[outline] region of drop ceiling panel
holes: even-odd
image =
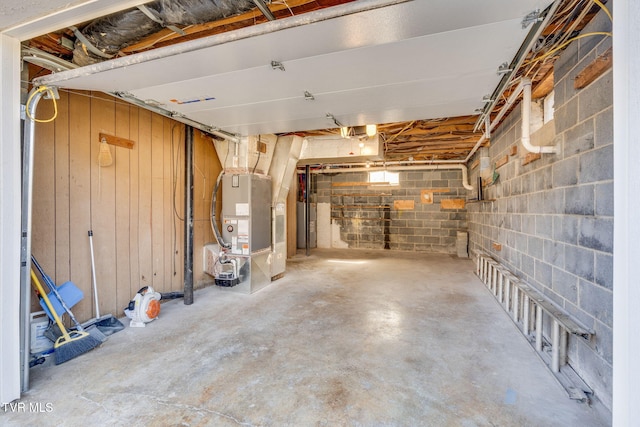
[[[510,62],[527,34],[521,25],[522,18],[532,10],[545,7],[549,2],[536,0],[488,0],[481,2],[462,0],[412,1],[341,16],[337,15],[381,1],[362,1],[189,42],[180,47],[164,48],[42,78],[41,82],[65,87],[128,93],[142,100],[153,100],[196,121],[232,132],[247,134],[300,131],[336,126],[325,117],[330,112],[343,124],[350,125],[468,115],[481,106],[483,96],[492,92],[499,80],[496,70],[501,63]],[[271,68],[271,60],[282,61],[286,71]],[[316,100],[304,100],[304,91],[312,93]],[[186,52],[175,54],[185,47]]]

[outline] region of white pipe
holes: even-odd
[[[465,159],[464,162],[467,163],[475,153],[478,149],[484,142],[486,139],[486,133],[488,132],[485,132],[474,146]]]
[[[29,390],[30,335],[31,289],[30,273],[31,269],[31,245],[32,223],[33,191],[33,182],[35,143],[35,115],[38,104],[44,94],[39,87],[34,86],[29,95],[29,102],[26,106],[28,114],[24,122],[24,133],[22,171],[22,197],[21,210],[22,214],[21,267],[21,277],[20,275],[22,323],[21,327],[22,351],[21,355],[22,361],[21,377],[22,391],[25,392]]]
[[[506,113],[510,110],[512,106],[518,98],[519,95],[523,88],[523,82],[521,81],[516,87],[493,121],[485,131],[479,140],[470,152],[464,162],[467,163],[475,153],[482,144],[488,139],[487,136],[491,134],[491,133],[500,122]]]
[[[468,183],[468,170],[466,165],[460,163],[454,164],[444,164],[404,165],[395,165],[401,162],[389,162],[385,163],[392,166],[374,166],[366,167],[366,163],[352,163],[348,165],[362,166],[340,169],[341,168],[329,169],[322,169],[312,170],[311,173],[343,173],[364,172],[390,170],[393,171],[418,170],[448,170],[457,169],[462,171],[462,183],[465,189],[470,191],[474,190],[474,187]],[[305,172],[297,170],[299,174]]]
[[[521,92],[523,93],[522,106],[522,142],[523,148],[529,152],[538,153],[557,153],[556,146],[533,146],[530,142],[530,125],[531,99],[532,81],[528,78],[523,78],[513,91],[500,111],[488,128],[470,152],[464,161],[464,164],[468,162],[478,149],[487,139],[487,134],[490,134],[517,100]]]
[[[475,132],[482,123],[491,113],[516,74],[526,59],[527,56],[538,42],[540,36],[542,32],[547,26],[555,14],[563,0],[555,0],[549,7],[542,22],[537,22],[527,36],[521,48],[516,56],[516,61],[510,65],[511,70],[508,76],[503,77],[492,95],[492,100],[489,108],[485,108],[483,112],[478,119],[474,128]],[[526,47],[523,46],[526,42]]]
[[[522,88],[523,93],[522,106],[522,134],[521,141],[524,149],[533,153],[556,153],[556,146],[533,146],[530,142],[530,124],[531,102],[532,81],[528,78],[524,78],[519,85],[518,88]]]

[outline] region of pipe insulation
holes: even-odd
[[[146,12],[138,8],[134,8],[119,12],[94,20],[79,31],[80,37],[76,39],[73,55],[73,62],[81,66],[87,65],[103,61],[107,58],[115,56],[122,48],[136,43],[145,37],[155,33],[166,27],[194,25],[209,22],[244,13],[256,7],[255,1],[249,0],[156,0],[145,5]],[[155,19],[149,18],[149,13],[153,15]]]

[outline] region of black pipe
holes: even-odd
[[[384,235],[384,249],[390,249],[390,230],[391,218],[390,211],[391,213],[391,208],[389,204],[385,204],[383,210],[383,217],[384,225],[383,223]]]
[[[184,304],[189,305],[193,304],[193,244],[194,238],[193,215],[193,188],[194,190],[193,179],[194,170],[193,163],[193,135],[194,129],[190,126],[186,126],[185,139],[185,223],[185,243],[184,250],[185,254],[184,261]]]
[[[306,165],[305,168],[305,228],[306,238],[305,236],[306,250],[306,256],[310,256],[310,240],[311,236],[310,223],[310,181],[311,177],[310,170],[310,165]]]

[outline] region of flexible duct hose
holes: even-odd
[[[231,244],[224,241],[218,228],[216,221],[216,213],[217,195],[221,180],[225,172],[222,170],[217,178],[215,186],[212,194],[211,211],[211,216],[210,214],[212,228],[217,241],[221,248],[227,249],[231,249]]]

